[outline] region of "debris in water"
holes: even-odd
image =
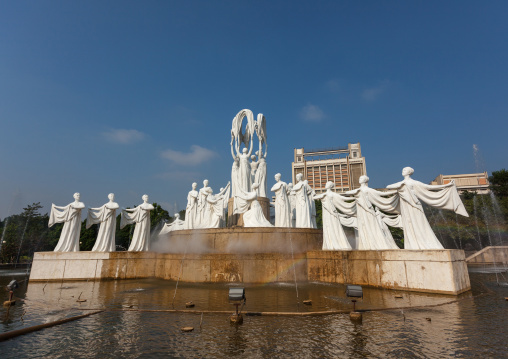
[[[404,297],[401,295],[395,295],[395,298],[400,299]]]
[[[194,330],[194,328],[192,327],[182,327],[181,330],[183,332],[190,332]]]
[[[195,306],[195,305],[191,300],[190,302],[186,302],[186,308],[191,308]]]
[[[427,317],[425,319],[430,322],[431,320],[431,318]]]
[[[312,300],[303,300],[303,304],[308,305],[312,305]]]

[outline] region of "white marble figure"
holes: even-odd
[[[251,179],[252,183],[255,183],[255,178],[256,172],[259,162],[255,160],[257,160],[257,156],[259,153],[260,152],[256,152],[256,155],[252,155],[251,158]]]
[[[316,217],[317,216],[315,202],[314,203],[314,198],[316,195],[316,193],[312,187],[308,184],[308,180],[304,180],[305,185],[307,189],[307,196],[309,197],[309,201],[311,217],[311,228],[317,228],[317,224]]]
[[[231,146],[235,148],[237,154],[241,153],[240,152],[240,147],[241,143],[245,143],[245,146],[247,146],[255,130],[256,125],[252,111],[247,109],[243,109],[237,113],[232,122],[231,137]],[[247,117],[247,122],[246,133],[242,135],[242,125],[244,117]]]
[[[252,183],[251,170],[251,166],[249,160],[252,150],[252,146],[250,146],[250,151],[247,150],[247,148],[243,148],[242,153],[238,155],[239,159],[239,167],[237,179],[237,190],[240,189],[245,192],[250,192]]]
[[[221,188],[219,193],[216,196],[211,193],[207,196],[207,202],[210,209],[210,218],[207,224],[206,223],[206,228],[221,228],[225,227],[225,220],[226,216],[227,200],[229,198],[230,182],[225,188]]]
[[[287,194],[289,199],[290,205],[290,211],[291,227],[295,229],[296,223],[296,196],[293,190],[293,183],[289,183],[287,186]]]
[[[393,240],[384,236],[382,228],[379,224],[376,215],[374,205],[384,211],[392,212],[397,205],[398,201],[398,196],[396,196],[396,191],[382,192],[368,187],[369,176],[362,175],[359,179],[360,188],[346,192],[345,194],[354,196],[356,204],[356,215],[358,222],[358,228],[359,240],[358,249],[363,250],[374,250],[399,249]],[[386,196],[392,196],[387,199]]]
[[[344,231],[346,235],[346,237],[352,249],[358,249],[359,238],[358,233],[358,222],[356,217],[348,216],[339,213],[340,224],[341,223],[343,227],[348,227],[353,229],[353,233],[350,233],[350,231]]]
[[[136,223],[131,243],[127,251],[148,251],[150,246],[150,211],[155,208],[148,202],[149,198],[146,194],[142,196],[143,203],[132,209],[122,209],[120,228],[124,228],[128,224]]]
[[[274,203],[275,211],[275,227],[291,228],[291,217],[290,215],[291,207],[287,193],[287,184],[281,180],[281,174],[277,173],[275,176],[276,184],[272,186],[271,191],[275,193],[275,199]]]
[[[383,213],[376,207],[376,217],[379,224],[382,229],[383,234],[387,242],[394,241],[393,237],[390,230],[389,230],[388,226],[399,228],[403,229],[401,217],[400,215],[388,215]]]
[[[293,191],[295,194],[296,201],[295,210],[296,217],[295,228],[312,228],[311,207],[307,193],[307,188],[304,181],[302,179],[303,175],[300,173],[296,175],[297,184],[293,187]]]
[[[80,194],[75,192],[73,196],[75,201],[65,206],[58,206],[52,204],[48,227],[52,227],[56,223],[64,223],[59,240],[54,250],[56,252],[79,252],[79,242],[81,226],[81,210],[85,207],[84,203],[80,202]]]
[[[207,228],[208,221],[210,220],[210,214],[211,216],[210,208],[206,199],[209,194],[213,192],[209,186],[209,182],[206,178],[203,182],[203,187],[199,190],[198,199],[198,218],[197,225],[193,228]]]
[[[187,199],[187,203],[185,216],[184,229],[192,229],[196,228],[199,220],[198,215],[198,191],[196,190],[197,184],[195,181],[192,185],[192,190],[188,194]]]
[[[173,231],[186,229],[185,228],[185,221],[181,220],[180,217],[179,213],[175,213],[174,216],[175,218],[173,222],[169,223],[165,223],[162,229],[159,234],[159,235],[163,235]]]
[[[255,128],[256,132],[259,142],[259,152],[258,157],[261,157],[261,154],[264,152],[264,158],[266,159],[267,151],[267,139],[266,124],[266,120],[263,114],[261,112],[257,117],[256,127]],[[264,151],[263,150],[263,145],[264,143],[265,147]]]
[[[231,196],[233,197],[236,195],[237,191],[238,184],[239,162],[239,157],[233,154],[234,161],[232,166],[231,177]]]
[[[415,171],[410,167],[405,167],[402,171],[403,181],[387,186],[388,188],[397,190],[400,199],[399,204],[404,234],[404,249],[443,249],[443,247],[435,235],[425,215],[422,205],[420,201],[424,202],[430,206],[442,209],[452,210],[456,213],[466,217],[469,216],[458,194],[454,181],[444,185],[427,185],[410,177]]]
[[[253,192],[247,192],[240,190],[240,193],[235,197],[234,201],[234,214],[243,214],[244,227],[274,227],[265,217],[261,206],[257,200],[257,192],[258,184],[254,183],[252,186]]]
[[[258,195],[261,197],[267,197],[267,175],[266,154],[259,153],[260,157],[259,158],[257,170],[255,176],[255,183],[258,183]]]
[[[116,250],[115,242],[116,222],[116,210],[120,207],[114,200],[114,194],[110,193],[108,196],[109,202],[98,208],[89,208],[87,217],[86,228],[90,228],[94,224],[100,224],[98,235],[92,251],[97,252],[112,252]]]
[[[338,212],[336,207],[349,213],[354,212],[354,202],[351,203],[347,202],[347,198],[333,192],[334,183],[330,181],[325,184],[326,192],[319,195],[314,196],[312,200],[320,200],[322,204],[323,237],[323,250],[348,250],[352,249],[350,244],[342,227],[342,215]],[[349,220],[351,225],[353,225],[352,217],[344,217],[344,221]]]

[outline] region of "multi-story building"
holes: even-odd
[[[486,171],[482,173],[463,174],[453,175],[444,175],[440,174],[429,184],[434,185],[441,185],[450,183],[451,180],[454,180],[458,190],[460,194],[465,191],[474,191],[480,194],[486,194],[490,192],[489,187],[488,175]]]
[[[343,192],[360,187],[359,178],[362,175],[366,175],[366,169],[365,158],[362,156],[360,143],[349,143],[347,147],[305,151],[304,148],[294,148],[294,162],[292,162],[292,179],[294,184],[296,181],[296,176],[299,172],[303,174],[303,178],[308,180],[309,184],[318,194],[326,191],[325,186],[328,181],[335,182],[335,192]]]

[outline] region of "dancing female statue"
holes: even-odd
[[[149,198],[146,194],[142,196],[143,203],[132,209],[122,209],[120,228],[124,228],[128,224],[136,223],[131,243],[127,251],[148,251],[150,246],[150,211],[154,209],[153,205],[147,202]]]
[[[197,228],[198,218],[198,192],[196,191],[197,185],[195,181],[192,185],[192,190],[188,194],[187,199],[187,203],[185,216],[184,229],[192,229]]]
[[[347,202],[348,198],[342,196],[332,191],[334,183],[330,181],[325,184],[326,192],[319,195],[314,196],[313,200],[320,200],[322,204],[323,237],[323,250],[351,250],[352,248],[341,224],[341,216],[338,212],[336,206],[342,211],[350,214],[354,212],[355,202]],[[351,226],[353,225],[353,221],[351,219]]]
[[[393,212],[398,202],[398,196],[396,196],[397,191],[381,192],[368,187],[369,176],[361,175],[359,180],[361,188],[346,192],[346,195],[350,195],[354,196],[356,203],[356,216],[358,220],[359,244],[357,249],[365,250],[399,249],[392,238],[386,237],[381,226],[378,222],[375,209],[373,205],[384,211]],[[387,199],[386,196],[392,196]]]
[[[259,160],[254,182],[259,184],[258,191],[258,195],[261,197],[267,197],[267,168],[266,161],[265,157],[267,157],[260,152],[259,153]]]
[[[454,181],[444,185],[427,185],[410,177],[415,171],[410,167],[405,167],[402,171],[403,181],[387,186],[388,188],[397,190],[400,199],[399,204],[404,234],[404,249],[443,249],[443,247],[435,235],[426,218],[422,205],[420,201],[424,202],[430,206],[442,209],[452,210],[456,213],[466,217],[469,216],[459,196]]]
[[[303,176],[301,172],[296,175],[297,184],[293,188],[293,192],[295,193],[296,203],[295,209],[296,215],[296,219],[295,228],[312,228],[311,207],[307,193],[307,187],[302,179]]]
[[[389,226],[403,229],[401,217],[400,215],[388,215],[380,211],[379,208],[376,208],[376,217],[379,224],[382,229],[383,234],[387,242],[394,242],[393,236],[392,236],[391,232],[388,227]]]
[[[90,228],[94,224],[100,224],[99,230],[95,244],[91,251],[100,252],[112,252],[116,250],[115,243],[116,221],[116,210],[119,206],[114,200],[114,194],[110,193],[108,196],[109,202],[98,208],[89,208],[86,224],[86,228]]]
[[[315,205],[314,198],[316,195],[316,193],[312,187],[308,184],[308,180],[304,180],[308,198],[309,198],[309,202],[311,218],[311,228],[317,228],[317,223],[316,218],[317,214]]]
[[[275,193],[275,199],[274,203],[275,209],[275,227],[283,227],[287,228],[291,227],[291,222],[290,211],[291,209],[287,193],[287,184],[281,180],[281,174],[277,173],[275,176],[276,184],[272,186],[271,191]]]
[[[76,192],[73,196],[75,201],[65,206],[58,206],[52,204],[48,227],[52,227],[56,223],[64,223],[60,237],[60,238],[54,250],[56,252],[79,252],[79,242],[81,226],[81,210],[85,207],[84,203],[80,202],[80,194]]]
[[[206,228],[207,225],[210,218],[210,208],[207,204],[206,198],[209,194],[213,192],[210,186],[208,186],[209,182],[206,178],[203,182],[203,187],[199,190],[198,197],[198,222],[196,228]]]

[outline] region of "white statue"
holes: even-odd
[[[264,157],[266,160],[267,150],[267,141],[266,124],[266,120],[263,114],[261,112],[257,117],[256,127],[255,128],[256,132],[259,142],[259,152],[258,157],[261,157],[261,155],[264,151]],[[263,152],[263,149],[263,144],[265,144],[265,148]]]
[[[303,175],[300,173],[296,175],[297,184],[293,188],[293,192],[295,193],[296,203],[295,209],[296,217],[295,228],[312,228],[311,207],[307,193],[307,188],[302,180]]]
[[[242,153],[238,155],[239,159],[239,168],[237,180],[238,180],[237,185],[237,189],[240,189],[245,192],[249,192],[251,188],[252,183],[251,170],[249,159],[252,151],[252,146],[250,146],[250,151],[247,150],[247,148],[243,148]]]
[[[398,202],[398,196],[395,195],[397,191],[381,192],[368,187],[369,176],[361,175],[359,180],[361,188],[346,192],[346,194],[354,196],[356,203],[356,216],[358,220],[358,224],[359,240],[358,249],[363,250],[372,250],[399,249],[392,238],[387,238],[383,233],[382,227],[379,224],[376,215],[374,205],[384,211],[393,212]],[[392,196],[388,198],[384,197]]]
[[[234,191],[236,192],[237,188],[240,188],[244,191],[250,191],[252,182],[251,171],[249,159],[252,153],[253,134],[254,134],[256,125],[252,111],[245,109],[239,112],[233,119],[231,134],[231,152],[234,159],[237,157],[239,158],[239,166]],[[242,123],[244,117],[247,117],[247,124],[245,134],[242,134]],[[240,152],[240,147],[241,143],[244,143],[246,147]],[[235,182],[235,180],[232,175],[232,181]]]
[[[259,163],[257,160],[256,162],[257,158],[256,156],[260,153],[256,151],[256,155],[252,155],[251,158],[251,177],[252,183],[255,183],[255,179],[256,171]]]
[[[383,213],[376,207],[376,216],[378,223],[382,229],[383,234],[387,242],[394,242],[394,240],[390,230],[389,230],[388,226],[399,228],[403,228],[402,224],[402,220],[400,215],[388,215]]]
[[[209,220],[206,225],[206,228],[221,228],[225,227],[226,210],[227,206],[227,201],[229,197],[230,187],[230,182],[225,188],[221,188],[219,193],[217,195],[209,194],[206,199],[209,207],[210,215]]]
[[[81,210],[85,207],[84,203],[80,202],[80,194],[76,192],[73,196],[75,201],[65,206],[58,206],[52,204],[48,227],[52,227],[56,223],[64,223],[60,237],[60,238],[54,250],[56,252],[79,252],[79,242],[81,226]]]
[[[275,199],[274,203],[275,207],[275,227],[280,227],[291,228],[291,221],[290,212],[291,208],[288,197],[287,192],[287,184],[281,180],[281,174],[277,173],[275,176],[276,184],[272,186],[271,191],[275,193]]]
[[[348,231],[349,232],[344,231],[347,239],[352,249],[358,249],[359,238],[358,231],[358,222],[356,217],[344,215],[339,213],[339,218],[340,222],[343,227],[348,227],[353,229],[353,233],[352,234]]]
[[[199,190],[198,199],[198,222],[196,228],[206,228],[207,224],[210,219],[210,208],[207,204],[206,198],[212,191],[211,187],[209,187],[209,182],[206,178],[203,182],[203,187]]]
[[[410,178],[414,171],[411,167],[406,167],[401,171],[404,177],[403,181],[387,186],[388,188],[397,190],[400,198],[399,204],[404,234],[404,249],[443,249],[443,247],[429,225],[420,200],[431,206],[436,208],[452,210],[456,213],[466,217],[469,217],[458,194],[454,181],[444,185],[428,185]]]
[[[307,190],[306,189],[308,198],[309,196],[309,200],[311,219],[311,228],[317,228],[316,216],[317,216],[315,203],[313,198],[317,195],[316,194],[315,190],[308,184],[308,180],[304,180],[305,186]]]
[[[259,153],[259,158],[257,170],[255,176],[255,183],[258,183],[259,187],[258,188],[258,195],[261,197],[267,197],[267,172],[266,157],[266,153],[264,156],[260,151]]]
[[[173,222],[169,223],[165,223],[162,229],[159,234],[160,235],[166,234],[173,231],[186,229],[185,228],[185,221],[181,220],[180,217],[179,213],[175,213],[174,216],[175,218]]]
[[[234,201],[234,214],[239,214],[243,213],[243,217],[244,227],[274,227],[265,217],[261,206],[257,200],[257,192],[258,184],[254,183],[252,186],[253,192],[247,192],[240,190],[241,193],[235,197]]]
[[[199,220],[198,215],[199,215],[198,210],[198,192],[196,191],[197,185],[195,181],[192,185],[192,190],[188,194],[187,199],[187,203],[185,216],[184,229],[192,229],[196,228]]]
[[[296,223],[296,198],[295,194],[293,190],[293,183],[289,183],[287,186],[287,194],[289,199],[290,205],[290,209],[291,227],[295,229]]]
[[[154,209],[153,205],[147,202],[149,198],[146,194],[142,196],[143,203],[132,209],[122,209],[120,228],[124,228],[128,224],[136,223],[131,243],[127,251],[148,251],[150,244],[150,211]]]
[[[231,194],[233,198],[236,194],[239,180],[238,181],[239,165],[239,157],[233,154],[234,161],[232,166],[231,177]]]
[[[342,216],[338,212],[336,207],[345,212],[350,213],[354,212],[354,202],[349,203],[346,198],[332,191],[334,183],[330,181],[325,184],[326,192],[319,195],[314,196],[313,199],[320,200],[322,204],[323,237],[323,250],[350,250],[352,248],[347,238],[341,223]],[[351,226],[354,224],[350,217],[344,217],[344,221],[349,221]]]
[[[99,230],[95,244],[92,251],[99,252],[112,252],[116,250],[115,243],[116,221],[116,210],[119,206],[114,200],[114,194],[110,193],[108,196],[109,202],[98,208],[89,208],[87,217],[86,228],[90,228],[94,224],[100,224]]]

